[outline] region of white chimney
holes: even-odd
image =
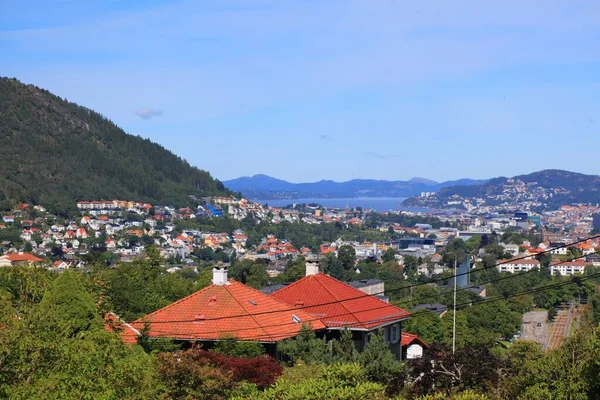
[[[311,275],[315,275],[319,273],[319,263],[317,258],[315,257],[307,257],[305,261],[306,275],[307,276]]]
[[[212,281],[214,285],[218,285],[220,286],[227,285],[231,284],[228,281],[228,269],[226,265],[225,264],[224,266],[222,262],[219,262],[213,269],[213,279]]]

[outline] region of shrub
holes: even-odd
[[[244,381],[255,384],[260,388],[264,388],[273,385],[277,379],[283,372],[283,367],[271,357],[265,355],[252,358],[236,357],[224,355],[216,352],[210,352],[202,350],[194,350],[199,352],[201,357],[209,361],[223,370],[230,372],[233,380],[237,382]]]

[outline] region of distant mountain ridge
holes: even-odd
[[[15,79],[0,78],[0,203],[4,203],[3,208],[14,202],[27,202],[44,205],[51,210],[74,209],[77,200],[111,200],[115,198],[173,205],[185,205],[191,202],[190,196],[217,195],[232,195],[220,182],[212,178],[209,173],[192,166],[186,161],[157,144],[137,136],[129,135],[105,117],[89,109],[64,100],[46,90],[22,83]]]
[[[228,189],[238,192],[251,199],[271,200],[276,199],[321,198],[387,197],[402,198],[420,194],[422,192],[436,192],[442,188],[454,185],[472,185],[487,182],[487,180],[462,179],[456,181],[438,182],[422,178],[414,178],[408,181],[396,181],[361,179],[356,179],[344,182],[337,182],[330,180],[325,180],[309,183],[292,183],[262,174],[249,177],[242,177],[222,182]]]

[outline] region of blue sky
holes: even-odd
[[[222,180],[261,173],[295,182],[368,178],[397,180],[419,176],[437,180],[510,176],[551,167],[598,174],[597,157],[600,146],[600,4],[597,0],[481,1],[434,0],[412,1],[388,0],[208,1],[0,1],[0,74],[32,83],[102,113],[130,133],[150,138]]]

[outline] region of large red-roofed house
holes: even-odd
[[[314,330],[324,330],[325,326],[319,319],[302,310],[298,309],[236,281],[227,278],[227,267],[219,265],[213,269],[213,284],[131,323],[130,327],[140,332],[147,323],[149,328],[148,335],[152,338],[168,338],[185,342],[205,342],[208,346],[212,342],[232,336],[242,341],[257,341],[262,343],[270,354],[275,354],[275,346],[278,341],[296,336],[304,324],[309,325]]]
[[[39,263],[43,261],[43,259],[37,257],[31,254],[27,253],[20,252],[18,253],[11,253],[0,256],[0,267],[6,266],[10,266],[26,264],[32,264]]]
[[[367,345],[371,334],[381,329],[384,338],[397,358],[402,358],[401,330],[401,323],[412,315],[409,312],[388,303],[318,271],[318,262],[311,259],[306,259],[306,276],[299,280],[272,293],[271,296],[294,307],[300,308],[314,317],[319,318],[328,329],[327,338],[339,337],[339,331],[346,328],[352,331],[356,347],[360,351]]]

